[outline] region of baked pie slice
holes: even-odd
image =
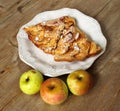
[[[55,19],[42,22],[33,26],[25,27],[24,29],[28,35],[28,37],[32,42],[35,45],[46,53],[48,54],[52,54],[54,56],[54,60],[57,61],[66,61],[70,62],[75,61],[81,61],[91,56],[93,56],[101,52],[102,48],[93,41],[88,39],[88,38],[84,32],[80,30],[77,26],[77,24],[74,18],[69,16],[65,16]]]

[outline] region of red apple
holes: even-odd
[[[93,85],[93,81],[92,77],[87,71],[83,70],[78,70],[76,71],[75,71],[69,74],[67,78],[67,83],[70,90],[74,95],[83,95],[87,93],[92,86]]]
[[[42,85],[40,91],[41,98],[47,103],[52,105],[56,105],[62,103],[67,99],[68,95],[68,89],[64,81],[58,78],[50,78],[46,80],[45,80]]]

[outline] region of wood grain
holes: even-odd
[[[120,111],[120,1],[118,0],[79,0],[53,0],[49,1],[45,0],[0,0],[0,111],[58,111]],[[44,103],[41,98],[39,94],[31,96],[26,95],[21,92],[19,88],[19,79],[22,73],[30,69],[32,69],[24,63],[19,59],[18,52],[18,47],[16,37],[17,32],[22,25],[26,23],[30,20],[37,14],[44,11],[58,9],[64,7],[75,8],[90,16],[91,16],[98,20],[101,26],[103,33],[107,40],[108,44],[105,53],[98,59],[95,62],[88,70],[92,74],[94,78],[94,86],[91,91],[87,94],[83,96],[79,97],[80,96],[75,96],[70,93],[68,99],[63,104],[56,106],[51,106]],[[66,81],[67,75],[59,77]]]

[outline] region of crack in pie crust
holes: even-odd
[[[55,19],[42,22],[33,26],[25,27],[24,29],[28,35],[28,37],[32,42],[35,45],[46,53],[48,54],[52,54],[54,56],[54,60],[57,61],[66,61],[70,62],[75,61],[81,61],[91,56],[93,56],[101,52],[102,48],[93,41],[88,39],[85,33],[80,30],[77,26],[77,24],[74,18],[69,16],[65,16]]]

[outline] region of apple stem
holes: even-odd
[[[52,90],[56,87],[54,86],[49,86],[48,88],[51,90]]]
[[[82,80],[82,77],[77,77],[78,80]]]
[[[26,80],[27,83],[29,81],[29,77],[27,77]]]

